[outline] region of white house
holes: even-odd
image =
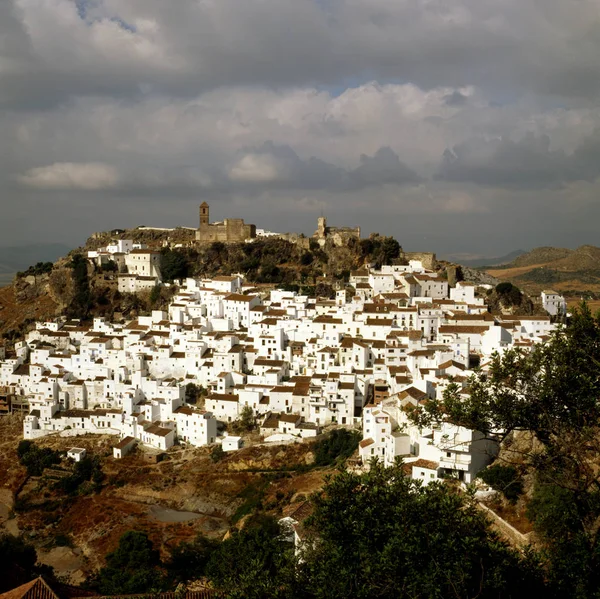
[[[567,309],[565,297],[552,290],[545,290],[541,292],[541,297],[543,308],[552,316],[561,316],[565,314]]]
[[[86,456],[86,450],[83,448],[77,448],[76,447],[69,449],[67,452],[67,457],[72,459],[76,462],[81,462]]]

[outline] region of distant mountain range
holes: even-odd
[[[30,266],[40,262],[54,262],[59,258],[67,254],[72,248],[63,244],[55,243],[42,243],[19,246],[12,246],[0,247],[0,274],[10,274],[25,270]]]
[[[473,255],[465,254],[454,254],[447,256],[448,259],[459,264],[471,267],[496,266],[510,263],[519,257],[527,253],[523,250],[516,250],[503,256],[490,258],[469,257]]]

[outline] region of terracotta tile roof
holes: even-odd
[[[48,585],[43,579],[42,577],[39,577],[32,581],[0,595],[0,599],[61,599]]]
[[[420,468],[428,469],[433,470],[437,470],[439,467],[439,463],[432,461],[423,459],[419,459],[414,462],[410,462],[410,466]]]

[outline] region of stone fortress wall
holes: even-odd
[[[313,239],[317,240],[320,245],[324,246],[327,241],[332,241],[335,246],[341,246],[346,245],[349,240],[352,239],[360,240],[360,227],[333,227],[327,226],[327,222],[325,217],[318,217],[317,230],[313,235]]]
[[[246,224],[243,219],[226,219],[221,223],[210,223],[209,218],[209,205],[204,201],[200,207],[200,226],[196,233],[196,241],[203,243],[210,243],[218,241],[227,243],[242,242],[247,240],[256,238],[256,226],[253,224]]]
[[[246,224],[243,219],[235,218],[230,218],[218,223],[210,223],[209,214],[209,205],[204,201],[200,207],[200,225],[196,232],[196,242],[203,243],[221,242],[228,243],[238,243],[256,239],[257,237],[255,224]],[[322,248],[329,242],[338,247],[346,246],[351,239],[360,241],[361,235],[360,227],[336,227],[328,226],[326,217],[320,216],[317,222],[317,229],[311,238],[297,233],[283,233],[275,236],[309,250],[311,240],[317,241]],[[435,253],[427,252],[402,252],[400,258],[407,261],[414,260],[420,260],[426,269],[435,270],[437,262]]]

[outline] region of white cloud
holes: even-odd
[[[32,168],[17,178],[25,186],[39,189],[52,190],[81,190],[92,191],[115,188],[120,180],[117,171],[114,167],[101,163],[81,163],[63,162],[41,167]]]
[[[250,153],[242,157],[231,169],[229,173],[229,178],[234,181],[258,183],[264,183],[277,181],[285,178],[286,173],[283,168],[283,164],[278,161],[276,157],[271,154],[256,154]]]

